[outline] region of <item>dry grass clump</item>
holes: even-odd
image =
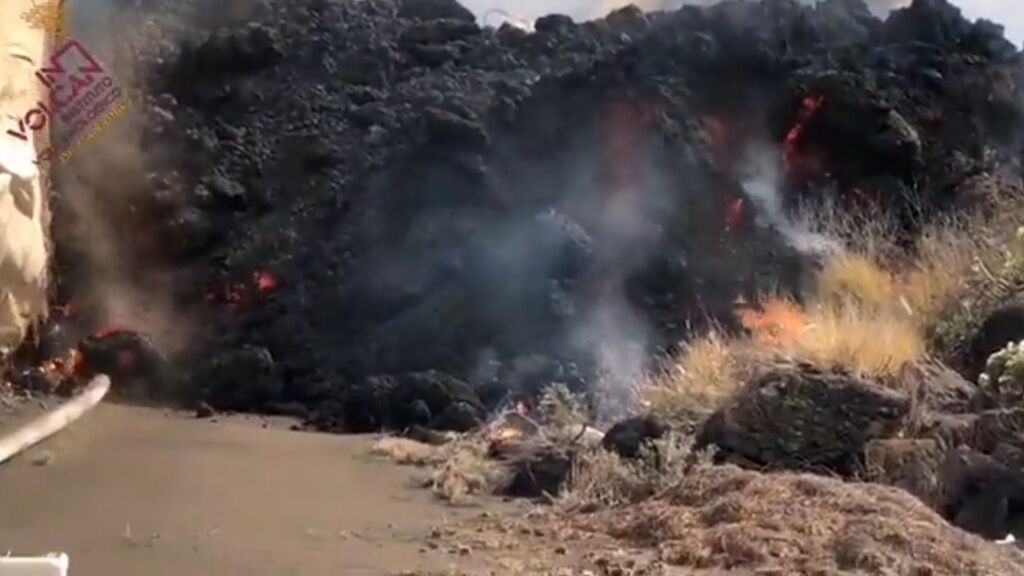
[[[1024,575],[1024,554],[1010,547],[1000,546],[955,529],[918,500],[900,490],[876,485],[852,483],[811,475],[764,474],[727,466],[700,466],[691,470],[681,482],[654,498],[636,504],[572,518],[581,528],[609,535],[636,545],[658,548],[664,562],[689,568],[771,570],[787,574],[812,574],[842,571],[876,574],[993,575],[1005,576]]]
[[[473,496],[492,494],[507,483],[508,469],[488,457],[488,443],[479,435],[468,435],[442,446],[432,446],[405,438],[387,437],[376,442],[369,451],[373,455],[386,458],[399,464],[430,468],[430,474],[426,483],[439,498],[454,504],[467,503]]]
[[[400,465],[427,466],[439,463],[439,448],[413,440],[399,437],[384,437],[373,444],[369,450],[372,455],[386,458]]]
[[[842,306],[856,304],[860,307],[875,310],[883,310],[893,305],[896,301],[893,275],[863,254],[849,253],[841,253],[827,261],[817,276],[817,301]]]
[[[626,460],[612,452],[598,449],[581,452],[574,462],[570,485],[562,500],[563,509],[568,511],[589,508],[607,508],[629,503],[635,503],[659,493],[668,487],[676,485],[684,478],[688,470],[699,463],[709,463],[711,456],[710,452],[694,453],[692,438],[671,434],[666,437],[652,442],[636,460]]]
[[[733,393],[741,381],[739,352],[737,343],[718,330],[714,330],[683,345],[676,359],[638,389],[639,396],[653,414],[671,421],[684,421],[712,411],[726,398]]]
[[[509,469],[488,457],[488,445],[481,437],[469,436],[444,446],[429,483],[430,487],[437,496],[451,504],[459,504],[468,502],[475,496],[494,494],[502,487],[508,484]]]
[[[898,378],[904,366],[922,358],[926,350],[923,334],[910,322],[898,314],[888,314],[877,308],[829,303],[822,303],[809,309],[806,319],[806,329],[796,338],[779,347],[783,356],[806,362],[824,369],[839,368],[860,376],[891,382]]]

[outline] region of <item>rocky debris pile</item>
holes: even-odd
[[[827,374],[802,366],[771,369],[747,385],[703,423],[698,444],[715,447],[717,460],[755,469],[807,471],[850,478],[860,478],[904,488],[963,529],[995,539],[1024,537],[1024,473],[1024,421],[1017,396],[993,392],[985,376],[977,386],[938,364],[924,363],[909,367],[895,388],[841,374]],[[995,355],[989,365],[994,374],[1016,351],[1015,345]],[[1010,378],[995,379],[1007,388]]]
[[[702,427],[699,445],[716,445],[729,458],[784,469],[826,470],[850,474],[856,469],[866,444],[874,439],[892,436],[904,423],[912,405],[909,397],[875,383],[850,376],[822,373],[810,368],[781,368],[760,376],[714,413]]]
[[[137,0],[124,9],[125,29],[142,31],[122,45],[117,68],[132,69],[138,88],[135,117],[122,122],[129,149],[93,147],[59,172],[54,212],[61,302],[72,299],[103,323],[103,285],[91,229],[116,229],[119,263],[135,290],[170,301],[176,321],[189,324],[189,343],[174,353],[184,397],[200,396],[214,408],[290,412],[327,431],[426,426],[464,430],[501,405],[530,398],[551,382],[613,395],[628,386],[648,359],[710,320],[731,324],[735,299],[769,285],[795,292],[812,263],[785,235],[773,203],[829,195],[853,206],[878,205],[899,214],[924,213],[977,200],[969,183],[979,174],[1016,175],[1022,105],[1020,56],[992,24],[968,22],[945,0],[917,0],[885,22],[874,19],[859,0],[828,0],[812,7],[784,0],[737,2],[646,14],[629,7],[587,24],[554,15],[536,21],[536,32],[479,26],[454,0],[293,1],[236,0],[229,10],[211,10],[208,0]],[[82,196],[106,208],[82,226]],[[780,168],[751,173],[751,156],[765,156]]]

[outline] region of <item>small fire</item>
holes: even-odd
[[[77,376],[81,371],[84,361],[83,357],[76,347],[66,351],[65,356],[52,359],[42,364],[39,369],[48,376],[55,379]]]
[[[777,347],[794,341],[804,333],[808,326],[807,316],[794,302],[781,298],[771,298],[762,303],[759,310],[743,306],[736,312],[742,325],[753,334],[756,339],[762,344]]]
[[[803,99],[794,124],[789,130],[785,138],[783,146],[783,161],[787,171],[792,172],[802,167],[797,149],[807,125],[825,103],[825,97],[820,95],[816,96],[808,95]]]

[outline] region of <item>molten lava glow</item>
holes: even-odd
[[[806,314],[794,303],[788,300],[780,298],[771,298],[762,303],[760,311],[744,307],[736,311],[742,325],[751,332],[760,343],[770,346],[780,346],[794,341],[807,329],[808,323]]]
[[[71,377],[79,374],[83,368],[84,360],[81,354],[75,347],[66,352],[63,357],[52,359],[44,363],[39,367],[41,371],[51,378],[59,379],[65,377]]]
[[[279,279],[272,273],[265,271],[257,271],[253,273],[253,281],[259,292],[266,293],[276,291],[280,284]]]
[[[207,295],[207,301],[225,304],[232,310],[236,312],[242,312],[247,310],[257,303],[275,293],[281,287],[281,281],[278,276],[268,271],[258,270],[253,272],[248,281],[230,283],[216,289]]]
[[[131,330],[125,328],[113,326],[109,326],[101,329],[94,333],[92,337],[99,339],[105,339],[112,336],[123,333],[131,332]]]
[[[803,99],[794,124],[789,130],[785,138],[783,146],[783,162],[787,172],[792,172],[800,168],[798,148],[802,136],[809,122],[825,103],[825,96],[807,96]]]
[[[741,222],[743,214],[744,202],[743,198],[736,198],[729,203],[726,210],[725,225],[725,232],[731,232],[736,230]]]

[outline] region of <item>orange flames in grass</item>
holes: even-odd
[[[809,324],[807,316],[803,310],[793,302],[782,298],[772,298],[763,302],[758,309],[752,308],[740,303],[741,307],[737,311],[737,315],[742,325],[751,332],[759,344],[774,347],[779,347],[797,340],[806,330]]]

